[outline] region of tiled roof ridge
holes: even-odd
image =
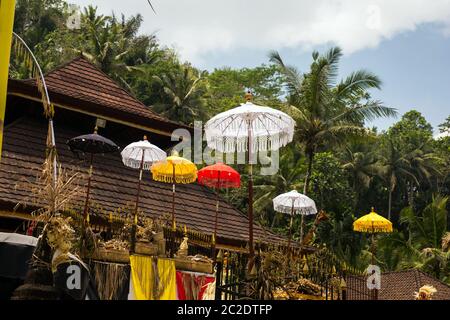
[[[141,105],[145,108],[149,110],[157,116],[158,116],[166,120],[170,120],[156,113],[148,107],[141,101],[136,97],[135,97],[133,93],[127,90],[121,86],[117,84],[117,82],[110,76],[102,70],[94,63],[85,57],[81,55],[79,56],[74,58],[70,60],[51,70],[44,75],[44,78],[49,76],[52,74],[62,70],[66,68],[70,65],[75,63],[78,61],[82,61],[87,63],[91,67],[95,69],[102,74],[102,75],[113,83],[114,83],[116,87],[132,98]]]
[[[420,277],[424,276],[430,278],[431,278],[435,281],[449,288],[450,290],[450,285],[439,279],[421,270],[417,269],[415,269],[418,274]]]
[[[95,74],[93,73],[90,75],[98,80],[103,78],[109,85],[113,86],[113,91],[118,94],[112,94],[113,99],[119,99],[122,94],[132,101],[132,104],[135,111],[148,113],[153,119],[174,125],[188,128],[189,126],[176,121],[174,121],[156,112],[137,98],[133,93],[119,85],[114,79],[103,71],[86,57],[80,55],[64,63],[45,73],[44,78],[50,86],[52,77],[62,76],[57,73],[65,74],[63,73],[73,74],[73,69],[95,70]],[[36,82],[34,78],[29,78],[27,79],[16,80],[36,87]],[[131,109],[125,112],[135,113]],[[50,92],[50,100],[52,97],[52,92]],[[86,90],[90,90],[88,87]],[[109,91],[110,95],[111,91]]]
[[[410,268],[410,269],[403,270],[393,271],[382,272],[382,275],[392,274],[407,273],[414,273],[415,279],[416,277],[416,283],[418,279],[420,284],[422,284],[423,276],[429,278],[430,278],[446,286],[450,289],[450,285],[437,278],[432,275],[427,273],[422,270],[414,268]],[[421,285],[418,287],[420,288]]]

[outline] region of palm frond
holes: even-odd
[[[343,113],[342,113],[330,120],[330,122],[341,121],[359,122],[362,119],[370,121],[382,117],[396,117],[398,114],[397,110],[394,108],[384,106],[380,101],[370,101],[365,104],[347,108]]]
[[[382,83],[378,76],[371,72],[364,70],[357,70],[359,71],[352,72],[346,79],[341,81],[341,82],[336,88],[336,95],[340,98],[364,91],[373,88],[380,89]]]
[[[291,96],[299,96],[301,93],[302,82],[303,78],[301,74],[295,67],[286,65],[280,55],[277,51],[271,51],[269,54],[269,61],[273,63],[278,66],[281,72],[286,79],[286,84],[288,92]]]

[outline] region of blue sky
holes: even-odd
[[[81,6],[92,4],[98,7],[101,13],[108,14],[112,12],[130,14],[142,13],[144,20],[142,32],[149,33],[155,32],[163,44],[177,49],[183,59],[191,61],[197,67],[210,70],[225,66],[236,67],[250,67],[268,62],[267,53],[276,48],[287,63],[294,65],[301,71],[306,71],[311,61],[311,52],[315,49],[321,52],[336,44],[344,48],[344,56],[342,60],[340,73],[342,77],[354,70],[363,68],[376,73],[383,81],[382,90],[372,92],[373,97],[381,100],[387,105],[397,108],[401,114],[413,108],[420,111],[433,126],[440,124],[450,113],[450,0],[390,0],[319,0],[315,1],[297,0],[280,0],[274,4],[273,0],[230,0],[226,1],[212,0],[152,0],[157,13],[153,13],[145,0],[71,0]],[[385,130],[396,119],[381,119],[372,124]]]

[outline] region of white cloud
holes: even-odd
[[[332,43],[342,46],[347,54],[366,48],[375,47],[385,39],[389,39],[402,32],[415,30],[422,23],[438,23],[443,32],[450,34],[450,0],[318,0],[314,1],[300,0],[160,0],[151,0],[158,14],[153,14],[146,0],[70,0],[81,5],[91,4],[98,5],[102,13],[109,13],[113,10],[117,13],[122,12],[128,14],[142,13],[145,19],[143,31],[148,33],[156,31],[159,38],[164,44],[176,47],[184,58],[196,62],[201,61],[202,57],[213,52],[250,48],[255,49],[308,48],[318,45]]]

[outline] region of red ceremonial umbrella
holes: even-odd
[[[219,207],[219,198],[217,190],[224,188],[239,188],[241,183],[240,178],[240,174],[235,170],[229,166],[222,163],[217,163],[217,164],[206,167],[198,171],[198,183],[212,188],[216,189],[216,212],[214,230],[214,237],[216,240],[217,232],[218,215]]]

